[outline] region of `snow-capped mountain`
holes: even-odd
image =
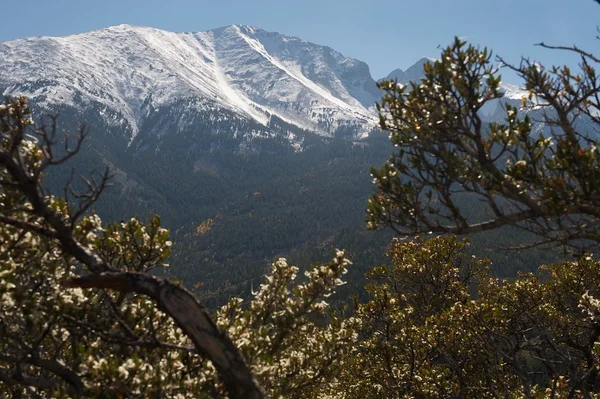
[[[225,110],[229,114],[252,120],[267,127],[273,118],[329,137],[341,130],[352,130],[354,138],[365,136],[376,124],[375,102],[379,99],[379,92],[366,64],[353,58],[346,57],[328,47],[247,26],[230,26],[203,32],[189,33],[175,33],[151,28],[120,25],[100,30],[63,37],[36,37],[0,43],[0,91],[4,94],[25,94],[37,104],[48,107],[93,107],[109,123],[125,128],[131,143],[148,118],[174,104],[188,114],[206,112],[214,116]],[[177,123],[186,123],[180,117]]]
[[[352,138],[365,137],[377,124],[375,105],[381,95],[366,63],[343,55],[328,47],[249,26],[234,25],[196,33],[175,33],[152,28],[121,25],[90,32],[62,37],[35,37],[0,43],[0,94],[24,94],[40,107],[55,110],[67,108],[79,113],[82,119],[97,121],[104,127],[109,125],[128,144],[144,145],[146,138],[161,137],[168,132],[194,130],[200,124],[208,134],[232,130],[224,121],[234,119],[251,123],[233,130],[234,136],[253,137],[270,137],[281,133],[296,146],[300,140],[288,127],[315,132],[324,136],[343,134]],[[492,120],[503,117],[502,105],[507,101],[520,102],[521,92],[517,86],[504,85],[506,98],[487,104],[481,114]],[[406,84],[422,78],[424,64],[435,60],[424,57],[405,70],[395,69],[386,78]]]

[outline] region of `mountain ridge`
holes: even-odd
[[[353,128],[357,137],[364,137],[376,124],[374,105],[379,93],[366,63],[343,55],[327,46],[316,45],[298,38],[283,35],[244,25],[232,25],[207,31],[175,33],[153,28],[122,24],[98,30],[62,37],[35,37],[0,43],[0,71],[4,71],[0,84],[3,94],[23,93],[41,105],[83,103],[95,103],[101,114],[118,112],[122,117],[111,122],[128,126],[131,131],[130,142],[134,139],[144,118],[156,109],[175,100],[188,98],[208,109],[225,108],[267,126],[273,117],[326,136],[333,136],[338,129]]]

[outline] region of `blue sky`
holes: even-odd
[[[275,0],[236,1],[230,0],[94,0],[29,0],[25,2],[3,0],[0,8],[4,16],[0,25],[0,41],[39,35],[58,36],[87,31],[123,23],[153,27],[173,31],[199,31],[232,24],[245,24],[302,38],[315,43],[327,45],[345,54],[368,62],[374,79],[380,78],[396,68],[406,68],[423,56],[438,56],[438,46],[448,44],[456,34],[476,43],[487,46],[510,61],[517,63],[521,55],[528,55],[547,64],[572,63],[576,60],[563,53],[544,50],[532,44],[542,41],[553,44],[576,44],[593,52],[600,43],[596,38],[596,29],[600,21],[600,6],[591,0],[509,0],[501,1],[479,0],[439,0],[431,1],[409,0],[375,0],[369,1],[343,0],[303,0],[299,1]]]

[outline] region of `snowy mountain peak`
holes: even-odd
[[[244,118],[250,118],[266,126],[273,117],[324,135],[332,135],[341,129],[353,128],[356,136],[366,135],[377,122],[373,105],[380,95],[365,63],[343,55],[328,47],[246,25],[233,25],[202,32],[188,33],[175,33],[152,28],[129,25],[118,25],[95,31],[57,38],[45,37],[23,39],[0,43],[0,92],[7,94],[23,93],[42,106],[96,106],[112,118],[111,123],[124,125],[132,140],[149,114],[162,107],[183,101],[200,112],[210,109],[226,109]]]
[[[423,57],[415,63],[404,71],[401,69],[396,69],[394,70],[384,78],[380,80],[396,80],[400,83],[404,84],[408,84],[411,82],[417,82],[424,76],[424,72],[423,68],[426,63],[432,63],[436,61],[436,59],[428,57]]]

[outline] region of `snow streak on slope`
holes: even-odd
[[[242,38],[258,53],[275,66],[282,70],[285,73],[305,86],[316,94],[331,102],[341,108],[351,111],[361,113],[334,96],[308,79],[299,71],[286,68],[286,67],[268,53],[258,40],[251,38],[242,33],[238,26],[234,27]]]
[[[373,105],[379,95],[365,64],[337,53],[326,47],[245,26],[233,26],[199,33],[175,33],[149,28],[120,25],[98,31],[58,38],[40,37],[0,43],[0,88],[7,94],[21,93],[31,97],[38,103],[45,106],[65,104],[78,107],[99,105],[108,122],[129,128],[131,141],[143,120],[153,110],[183,99],[201,110],[225,108],[245,118],[251,118],[266,126],[273,115],[307,129],[328,135],[345,126],[355,126],[359,135],[368,132],[376,123]]]
[[[232,26],[214,30],[216,48],[220,63],[231,82],[256,103],[265,107],[269,112],[304,128],[319,131],[333,131],[345,125],[357,124],[366,132],[376,123],[373,105],[380,95],[366,65],[360,62],[341,55],[324,46],[319,46],[294,38],[267,32],[256,28],[243,26]],[[356,88],[356,79],[361,83],[364,89]],[[248,47],[254,51],[248,52]]]

